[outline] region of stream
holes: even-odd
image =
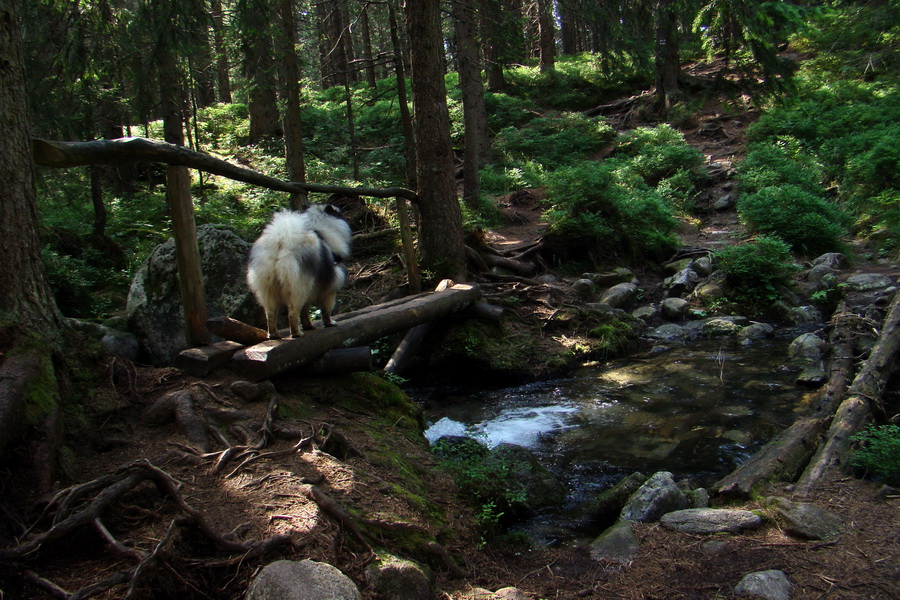
[[[569,490],[565,506],[543,513],[522,528],[533,537],[546,542],[568,536],[559,530],[577,530],[580,510],[593,496],[635,470],[649,476],[659,470],[671,471],[677,479],[692,478],[700,485],[709,485],[735,468],[780,431],[792,423],[796,412],[803,408],[804,391],[793,383],[799,370],[788,365],[787,348],[796,330],[743,348],[732,339],[703,340],[644,355],[583,367],[570,378],[490,390],[439,389],[417,390],[411,394],[424,407],[428,427],[425,435],[432,443],[444,435],[469,436],[491,447],[507,442],[530,448]]]

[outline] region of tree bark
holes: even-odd
[[[406,161],[406,185],[412,189],[417,189],[417,174],[415,147],[415,136],[406,93],[406,81],[404,52],[400,41],[399,28],[396,17],[395,0],[389,0],[389,22],[394,64],[397,82],[398,104],[400,112],[401,125],[404,137],[404,153]]]
[[[0,253],[0,267],[6,275],[0,289],[0,320],[16,323],[50,341],[58,340],[62,319],[46,281],[43,267],[34,182],[34,165],[32,157],[21,41],[16,2],[3,1],[0,6],[0,126],[4,139],[0,153],[0,237],[3,241]]]
[[[255,143],[268,136],[276,136],[281,134],[281,126],[276,102],[277,98],[274,68],[274,57],[270,24],[273,21],[269,3],[258,0],[239,0],[238,9],[241,25],[244,73],[249,83],[248,101],[250,122],[250,142]]]
[[[114,140],[100,140],[89,142],[61,142],[45,140],[33,140],[33,157],[37,164],[53,167],[71,167],[92,164],[117,164],[135,161],[154,161],[186,166],[270,189],[292,193],[307,191],[328,194],[337,193],[356,196],[366,196],[382,198],[402,197],[416,202],[419,197],[411,190],[403,188],[376,188],[352,187],[282,181],[181,146],[144,138],[122,138]]]
[[[655,15],[656,21],[655,52],[656,85],[657,99],[660,107],[664,113],[669,111],[679,92],[678,83],[680,72],[680,61],[678,29],[678,15],[675,8],[675,0],[657,0]]]
[[[337,327],[319,328],[306,332],[299,338],[267,341],[237,352],[232,363],[232,368],[241,375],[253,380],[263,379],[308,363],[335,348],[364,344],[381,338],[389,334],[409,329],[419,324],[439,318],[468,306],[480,298],[481,292],[477,286],[458,284],[442,292],[431,292],[408,297],[335,317]]]
[[[409,34],[411,40],[412,80],[416,133],[417,174],[420,216],[420,249],[423,264],[432,269],[438,277],[461,281],[465,279],[465,254],[462,230],[462,219],[453,176],[453,160],[443,67],[443,40],[441,34],[441,18],[438,0],[417,0],[406,5]]]
[[[549,74],[555,72],[555,31],[552,11],[553,5],[552,0],[537,0],[539,36],[539,65],[541,74]]]
[[[362,43],[362,56],[364,60],[364,68],[367,85],[372,88],[376,88],[376,76],[371,37],[369,11],[372,5],[368,0],[363,0],[362,12],[360,16]]]
[[[230,72],[227,53],[225,43],[225,34],[224,15],[221,0],[211,0],[210,4],[213,27],[213,38],[215,50],[215,57],[218,93],[218,98],[220,102],[230,104],[233,102],[231,93]]]
[[[472,0],[457,0],[453,4],[453,14],[457,43],[459,81],[463,104],[464,136],[465,142],[463,164],[463,199],[472,210],[478,212],[480,204],[480,182],[479,169],[486,163],[489,144],[487,133],[487,118],[476,34],[475,20],[476,16]]]
[[[492,92],[502,92],[506,86],[503,70],[504,61],[502,28],[504,5],[496,0],[480,0],[482,35],[484,41],[483,50],[488,90]]]
[[[283,96],[287,100],[283,116],[284,137],[286,164],[290,181],[306,182],[306,175],[302,132],[300,93],[299,86],[300,74],[299,63],[296,51],[296,38],[292,0],[279,0],[279,21],[281,32],[280,36]],[[308,202],[308,196],[305,192],[291,193],[291,207],[295,210],[301,210]]]

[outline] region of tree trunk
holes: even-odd
[[[209,37],[209,29],[205,27],[198,32],[197,51],[192,57],[193,69],[192,75],[195,84],[197,103],[199,107],[207,107],[212,105],[216,102],[215,81],[215,71],[213,67],[213,55]]]
[[[281,135],[281,128],[277,105],[277,101],[272,40],[269,26],[272,21],[272,15],[268,3],[257,0],[242,0],[237,4],[241,22],[242,42],[244,57],[244,71],[249,85],[248,102],[250,122],[250,142],[255,143],[266,137]]]
[[[543,75],[555,72],[555,31],[552,11],[553,5],[552,0],[537,0],[538,21],[539,33],[539,61],[540,71]]]
[[[211,0],[210,6],[213,25],[213,36],[215,51],[215,58],[217,79],[218,95],[219,101],[225,103],[230,104],[233,102],[231,93],[230,74],[228,59],[225,43],[225,35],[224,14],[222,8],[221,0]]]
[[[560,16],[560,29],[562,46],[561,51],[563,55],[573,55],[579,52],[579,21],[577,12],[577,8],[574,4],[573,0],[559,0],[558,4]]]
[[[300,93],[299,88],[300,72],[298,58],[296,52],[296,39],[292,0],[281,0],[279,6],[279,23],[281,27],[280,47],[283,86],[286,103],[283,119],[286,164],[290,181],[305,183],[306,179],[303,138],[302,133]],[[295,210],[301,210],[308,202],[308,195],[304,193],[291,194],[291,207]]]
[[[406,92],[405,58],[400,40],[398,23],[396,17],[395,0],[389,0],[389,22],[394,64],[397,82],[398,104],[400,112],[402,130],[404,137],[404,153],[406,160],[406,179],[408,187],[415,190],[417,186],[415,143],[415,137]]]
[[[270,340],[237,352],[232,363],[232,368],[241,375],[253,380],[263,379],[308,363],[335,348],[368,343],[395,332],[406,330],[422,323],[442,317],[469,306],[481,296],[480,288],[474,286],[457,284],[442,292],[431,292],[409,297],[334,317],[337,323],[335,327],[320,327],[304,333],[301,337],[279,340]]]
[[[669,111],[679,92],[678,83],[680,72],[680,61],[678,27],[678,15],[675,8],[675,0],[657,0],[656,12],[655,61],[657,100],[661,109],[665,114]]]
[[[465,279],[465,254],[462,230],[462,220],[453,177],[453,160],[443,67],[443,42],[441,34],[441,18],[438,0],[417,0],[406,5],[411,47],[413,96],[416,131],[417,174],[420,217],[420,249],[423,265],[432,269],[437,276],[461,281]]]
[[[371,5],[368,1],[364,1],[362,7],[361,20],[362,54],[364,61],[364,69],[368,86],[372,88],[376,88],[376,76],[371,38],[369,12]]]
[[[479,169],[487,160],[488,143],[487,134],[487,119],[475,28],[475,14],[472,0],[457,0],[453,5],[453,15],[456,34],[459,78],[463,102],[464,134],[465,143],[463,163],[463,199],[471,209],[478,212],[480,203],[480,182]]]
[[[503,35],[501,33],[502,29],[504,5],[496,0],[480,0],[480,7],[482,31],[482,36],[484,40],[483,50],[488,90],[492,92],[502,92],[506,86],[503,70],[504,62],[504,55],[502,51],[504,47]]]
[[[41,255],[41,248],[34,182],[34,166],[31,149],[20,32],[17,17],[17,2],[3,1],[0,5],[0,82],[0,127],[4,141],[0,150],[0,239],[4,240],[0,255],[0,267],[6,275],[4,283],[0,287],[0,320],[18,324],[48,340],[58,340],[61,318],[45,279]]]

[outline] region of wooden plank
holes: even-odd
[[[269,340],[236,352],[231,367],[238,373],[251,380],[260,380],[311,362],[331,349],[351,347],[369,343],[392,333],[409,329],[419,324],[437,319],[467,307],[480,298],[481,290],[476,285],[457,284],[442,292],[429,292],[345,314],[336,327],[320,328],[306,332],[302,337],[280,340]]]
[[[243,345],[232,341],[225,340],[208,345],[190,348],[181,351],[175,359],[174,366],[192,375],[199,377],[205,377],[214,370],[228,364],[236,352],[244,347]]]

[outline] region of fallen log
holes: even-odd
[[[251,380],[260,380],[308,363],[332,349],[353,346],[368,343],[389,334],[408,329],[425,322],[431,321],[467,307],[479,299],[482,293],[477,286],[457,284],[441,292],[429,292],[404,298],[343,315],[344,319],[337,319],[337,327],[319,328],[306,332],[302,337],[282,340],[269,340],[236,352],[230,365],[238,373]]]
[[[800,418],[727,476],[714,484],[711,489],[721,496],[733,498],[749,498],[755,487],[775,479],[789,481],[794,481],[804,469],[815,450],[847,388],[852,372],[852,343],[846,331],[836,328],[829,338],[831,348],[828,384],[820,396],[813,413]]]
[[[845,467],[851,444],[850,437],[859,431],[871,417],[872,405],[880,399],[888,380],[898,367],[898,353],[900,353],[900,294],[896,292],[877,341],[864,365],[850,387],[847,398],[841,403],[826,435],[825,440],[798,481],[797,492],[801,494],[808,494],[817,483],[834,467]]]

